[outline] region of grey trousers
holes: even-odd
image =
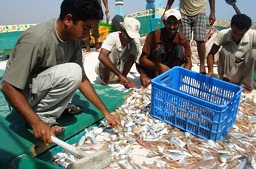
[[[74,63],[64,63],[66,64],[61,64],[47,69],[39,74],[36,78],[33,78],[32,82],[31,89],[28,100],[30,104],[33,109],[45,123],[52,123],[56,121],[56,118],[60,117],[60,116],[71,101],[71,100],[78,88],[81,82],[82,78],[82,69],[78,64]]]
[[[254,83],[253,77],[256,67],[256,49],[252,49],[247,52],[244,56],[244,60],[242,61],[238,61],[235,56],[231,51],[231,49],[228,45],[224,45],[226,46],[223,46],[219,54],[219,58],[218,73],[220,79],[226,78],[230,80],[230,82],[239,85],[241,85],[246,88],[252,90],[254,89],[253,83]]]

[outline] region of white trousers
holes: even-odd
[[[40,73],[37,77],[32,80],[31,90],[28,99],[30,104],[33,109],[45,123],[52,123],[56,121],[56,118],[60,117],[77,90],[81,82],[82,78],[82,69],[78,64],[74,63],[66,63],[51,67]]]
[[[256,69],[256,49],[252,49],[247,52],[244,56],[244,60],[242,61],[237,61],[234,54],[231,52],[231,48],[227,45],[223,46],[219,54],[219,58],[218,73],[220,79],[226,78],[230,80],[231,83],[233,83],[244,86],[248,89],[253,90],[254,88],[253,82],[254,84],[253,76]]]

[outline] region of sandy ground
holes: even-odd
[[[102,81],[100,79],[95,72],[95,67],[98,62],[98,57],[99,51],[95,51],[94,47],[93,49],[92,47],[91,50],[89,53],[83,54],[83,58],[85,71],[92,84],[98,84]],[[136,84],[138,88],[141,88],[140,80],[139,79],[139,75],[134,65],[128,75],[128,78]],[[242,92],[242,96],[251,98],[253,95],[256,96],[256,90],[254,90],[249,94],[243,94]],[[0,61],[0,69],[1,69],[5,70],[6,62],[7,61]],[[199,66],[198,68],[197,64],[193,64],[192,70],[198,72],[199,70]],[[117,84],[110,84],[110,86],[117,87],[121,86],[123,85]],[[217,73],[217,69],[215,66],[214,71],[216,73]]]

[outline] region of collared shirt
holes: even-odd
[[[114,32],[113,32],[108,35],[102,44],[102,47],[100,47],[109,51],[112,51],[113,47],[115,47],[117,53],[119,58],[121,58],[123,55],[126,49],[130,50],[131,54],[135,56],[135,60],[136,62],[139,52],[140,48],[140,44],[139,39],[135,39],[125,46],[123,46],[120,40],[120,36],[121,32],[120,31]],[[136,47],[136,50],[131,50],[131,47],[132,45]]]
[[[231,47],[231,53],[233,53],[236,57],[238,59],[243,60],[244,58],[244,54],[256,46],[256,30],[250,29],[247,31],[243,37],[238,45],[233,41],[231,34],[232,31],[231,28],[226,29],[222,30],[218,33],[218,34],[214,42],[217,46],[230,45]]]
[[[150,55],[152,54],[158,44],[163,44],[163,47],[164,45],[166,55],[169,55],[173,49],[175,45],[180,45],[184,47],[185,51],[185,56],[188,57],[191,55],[191,49],[188,41],[185,36],[178,32],[176,33],[174,38],[172,39],[168,38],[168,36],[165,28],[161,28],[161,29],[156,30],[149,33],[146,38],[145,43],[142,50],[145,54]]]

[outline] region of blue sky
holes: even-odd
[[[40,23],[49,20],[49,19],[58,17],[62,0],[1,0],[0,5],[0,25],[17,24],[27,24]],[[234,8],[230,5],[226,4],[225,0],[216,0],[216,16],[217,20],[230,20],[235,13]],[[250,16],[253,22],[256,22],[256,12],[255,14],[256,6],[256,0],[237,0],[236,4],[242,13],[244,13],[249,16]],[[146,0],[124,0],[124,15],[131,13],[140,11],[145,9],[146,5]],[[108,0],[110,9],[111,17],[113,17],[115,13],[115,0]],[[177,0],[174,3],[173,7],[177,7],[179,5],[179,1]],[[167,0],[162,0],[163,6],[165,7]],[[208,7],[208,11],[207,16],[209,13],[209,4]]]

